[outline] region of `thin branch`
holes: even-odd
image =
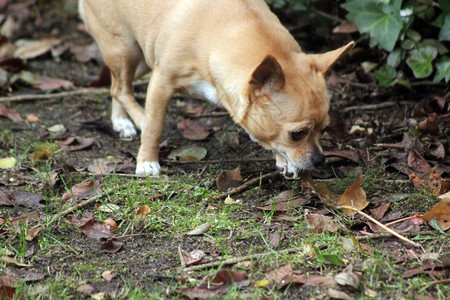
[[[361,211],[353,207],[349,206],[340,206],[341,209],[348,209],[354,211],[370,220],[379,226],[386,231],[400,239],[416,247],[421,247],[421,245],[417,243],[410,240],[391,229],[387,227],[372,217]]]
[[[268,173],[259,177],[254,178],[246,182],[242,185],[238,187],[232,189],[217,196],[213,197],[213,200],[220,200],[225,198],[229,196],[230,195],[238,193],[250,188],[254,185],[258,184],[262,181],[271,178],[275,177],[279,175],[279,171],[273,171],[275,172]]]
[[[164,163],[169,164],[189,165],[194,164],[212,164],[233,163],[246,163],[261,162],[272,161],[275,159],[271,157],[269,158],[270,157],[266,158],[258,158],[238,159],[226,159],[220,160],[190,161],[179,161],[165,160]]]
[[[18,95],[12,96],[0,97],[0,103],[3,102],[28,101],[33,100],[43,100],[59,98],[75,96],[80,95],[91,94],[89,95],[98,94],[108,94],[111,90],[108,88],[82,88],[79,89],[62,92],[50,94],[34,94]],[[145,80],[139,80],[135,82],[134,81],[133,86],[137,86],[149,83]]]
[[[237,257],[227,259],[223,259],[219,258],[219,260],[212,262],[204,264],[188,267],[183,269],[184,271],[189,272],[204,269],[215,267],[223,265],[227,265],[234,264],[239,262],[267,256],[274,254],[296,253],[300,253],[304,250],[298,247],[294,247],[296,248],[291,248],[285,249],[278,251],[271,251],[267,252],[248,255],[247,256]]]

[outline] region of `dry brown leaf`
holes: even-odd
[[[437,196],[441,195],[445,193],[450,190],[450,179],[444,179],[435,171],[430,172],[430,173],[422,175],[415,173],[409,174],[409,179],[417,190],[421,190],[427,186],[432,193]]]
[[[15,292],[16,288],[16,284],[17,284],[15,279],[7,275],[4,275],[0,276],[0,299],[13,299]]]
[[[123,242],[115,241],[115,236],[113,236],[109,238],[108,239],[106,242],[102,243],[99,250],[100,250],[100,252],[112,253],[116,253],[121,249],[124,244]]]
[[[32,241],[37,235],[40,231],[41,230],[40,227],[36,226],[31,228],[30,228],[26,234],[25,239],[28,241]]]
[[[240,167],[238,165],[238,167],[232,170],[228,170],[223,172],[218,176],[216,180],[216,184],[218,188],[221,192],[225,192],[229,190],[228,189],[237,187],[243,184],[243,179],[240,171]]]
[[[108,218],[103,222],[106,223],[108,225],[110,230],[113,231],[117,229],[118,227],[118,226],[114,219],[110,218]]]
[[[0,116],[6,117],[10,119],[11,121],[15,122],[19,122],[23,120],[19,113],[14,109],[11,109],[6,107],[2,104],[0,104]]]
[[[341,206],[348,206],[353,207],[359,210],[363,210],[369,203],[366,199],[366,195],[365,191],[361,187],[361,185],[363,178],[362,174],[360,173],[354,183],[339,197],[338,204]],[[344,213],[349,216],[353,216],[355,213],[354,211],[347,209],[343,209]]]
[[[334,220],[330,217],[319,214],[313,214],[309,213],[304,215],[308,226],[312,228],[315,232],[320,233],[324,231],[329,232],[334,232],[338,230],[342,230],[343,229],[341,225],[336,224]]]
[[[73,82],[67,80],[56,78],[44,77],[40,77],[39,80],[39,84],[32,86],[39,89],[43,91],[54,90],[56,90],[62,88],[73,88],[74,86]]]
[[[194,265],[200,263],[200,262],[206,255],[204,251],[198,250],[191,251],[190,253],[186,253],[185,251],[181,249],[181,245],[178,248],[178,254],[180,258],[181,264],[184,267],[190,265]]]
[[[39,121],[39,117],[36,115],[32,113],[28,114],[26,116],[26,121],[32,123],[37,122]]]
[[[352,22],[345,19],[345,20],[340,23],[342,24],[340,24],[334,28],[332,32],[335,33],[351,33],[356,32],[358,31],[358,27]]]
[[[116,271],[112,270],[107,270],[102,273],[102,276],[105,280],[110,281],[115,277],[117,276],[117,275]]]
[[[407,160],[408,166],[412,168],[416,171],[423,173],[426,173],[431,171],[431,167],[429,164],[423,157],[416,149],[411,149],[408,156]]]
[[[181,133],[186,139],[193,140],[203,140],[205,139],[209,136],[209,132],[210,133],[202,123],[188,119],[185,120],[177,124],[177,126]]]
[[[67,202],[66,201],[71,198],[75,198],[77,202],[78,201],[84,200],[98,195],[101,194],[101,189],[98,184],[94,181],[90,180],[92,181],[83,182],[78,184],[73,185],[71,194],[70,192],[68,192],[64,193],[62,197],[63,202]]]
[[[425,221],[429,223],[433,219],[435,219],[440,228],[445,231],[449,229],[450,227],[450,194],[449,196],[443,197],[441,201],[437,204],[424,215],[420,217]]]
[[[316,192],[321,201],[327,205],[332,207],[336,207],[339,196],[335,193],[334,193],[326,182],[315,182],[312,178],[310,172],[304,172],[302,175],[302,179],[307,182],[309,187],[314,191]]]
[[[22,263],[11,257],[6,256],[2,256],[1,258],[3,262],[8,263],[6,264],[11,264],[15,265],[19,267],[33,267],[31,266],[33,265],[29,264]]]
[[[383,204],[373,208],[369,209],[373,217],[378,220],[381,220],[384,216],[388,209],[390,205],[390,202],[385,202]]]
[[[39,40],[21,40],[17,41],[16,45],[17,47],[14,53],[14,57],[24,59],[29,59],[34,58],[43,54],[49,51],[55,46],[61,43],[61,40],[57,39],[53,37],[46,37],[48,38],[43,38]]]
[[[148,214],[151,212],[151,208],[147,205],[143,205],[137,209],[136,216],[136,220],[141,220],[146,219]]]

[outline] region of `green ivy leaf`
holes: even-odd
[[[381,86],[388,86],[392,85],[396,78],[397,74],[397,72],[394,67],[388,65],[384,65],[379,69],[375,72],[375,74]]]
[[[444,23],[439,33],[439,40],[445,40],[450,41],[450,13],[447,13],[446,17],[445,15]]]
[[[440,0],[438,1],[440,8],[441,8],[443,12],[448,13],[450,13],[450,2],[447,0]]]
[[[432,73],[433,69],[432,62],[437,55],[437,51],[436,48],[429,46],[417,49],[410,51],[410,55],[407,59],[406,62],[413,72],[416,78],[426,78]]]
[[[406,34],[409,38],[415,42],[419,42],[421,39],[420,33],[414,30],[411,29],[407,31]]]
[[[350,12],[347,16],[347,18],[356,24],[361,32],[368,32],[371,38],[377,41],[380,47],[388,51],[392,51],[403,27],[402,21],[399,15],[399,3],[402,4],[398,0],[389,2],[389,4],[383,4],[382,8],[378,4],[379,2],[375,0],[351,0],[341,5]],[[389,14],[386,13],[387,10]]]
[[[400,49],[395,49],[388,55],[387,60],[387,64],[395,68],[396,67],[399,65],[402,59],[402,50]]]
[[[431,46],[437,49],[438,53],[441,55],[443,55],[449,52],[449,51],[445,45],[435,39],[424,39],[424,40],[419,42],[418,44],[419,48],[425,47],[427,46]]]
[[[401,47],[406,50],[410,50],[414,48],[416,43],[412,40],[408,39],[401,41]]]
[[[433,78],[433,82],[438,82],[442,80],[443,79],[445,79],[445,82],[449,82],[450,80],[450,57],[446,56],[443,56],[437,64],[436,62],[436,66],[437,70],[434,80]]]

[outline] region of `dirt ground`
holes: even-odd
[[[388,179],[390,183],[381,187],[367,186],[366,194],[378,204],[391,195],[415,193],[414,185],[408,184],[409,176],[417,171],[414,164],[408,164],[408,152],[404,149],[405,135],[427,116],[430,111],[440,116],[437,132],[420,134],[422,148],[421,156],[444,180],[450,177],[450,131],[448,111],[450,99],[448,85],[421,82],[409,89],[399,86],[384,88],[377,86],[372,76],[362,73],[360,63],[367,60],[376,60],[379,53],[368,50],[362,45],[359,50],[336,65],[328,80],[332,107],[332,123],[325,133],[322,144],[327,157],[327,164],[311,173],[314,178],[330,180],[356,175],[359,169],[371,174],[378,180]],[[108,93],[94,93],[46,99],[0,102],[8,108],[16,110],[24,119],[31,114],[37,115],[39,121],[13,121],[4,117],[0,117],[0,158],[16,155],[22,158],[20,166],[11,170],[0,170],[0,192],[9,194],[13,191],[27,190],[60,197],[67,188],[61,183],[55,184],[50,192],[37,171],[46,169],[50,171],[76,169],[71,176],[74,182],[92,178],[101,180],[102,176],[91,176],[95,160],[108,158],[117,162],[116,171],[131,180],[145,180],[132,178],[139,140],[121,140],[112,129],[109,118],[110,100]],[[164,232],[165,223],[159,230],[146,231],[138,225],[131,232],[145,234],[121,238],[124,247],[116,253],[98,253],[99,243],[75,230],[71,224],[61,221],[54,225],[53,235],[60,236],[64,246],[40,252],[45,235],[26,244],[27,259],[33,261],[33,271],[45,274],[47,278],[70,277],[77,273],[97,291],[107,292],[112,299],[129,284],[131,288],[149,289],[156,295],[166,295],[167,286],[179,284],[180,280],[175,274],[180,267],[179,248],[190,251],[198,248],[213,254],[218,248],[194,236]],[[161,148],[162,167],[167,180],[183,182],[188,178],[196,180],[207,189],[216,190],[215,179],[222,171],[240,167],[244,180],[275,171],[275,163],[272,154],[249,140],[248,135],[227,116],[211,117],[211,114],[225,112],[199,100],[178,96],[171,102],[166,119]],[[62,11],[49,5],[36,18],[34,10],[11,39],[25,38],[35,40],[50,34],[72,45],[88,45],[93,40],[82,30],[72,1],[65,1],[68,8]],[[57,56],[51,52],[29,59],[23,69],[42,76],[69,80],[77,89],[88,86],[100,76],[103,66],[95,57],[83,63],[70,49]],[[259,189],[236,195],[246,204],[243,209],[231,215],[232,220],[251,219],[256,223],[264,222],[266,216],[254,206],[262,205],[284,190],[301,188],[302,180],[286,180],[279,175],[261,183]],[[61,123],[66,130],[61,140],[70,137],[94,138],[93,144],[78,151],[60,151],[48,160],[34,162],[31,157],[38,143],[53,142],[48,135],[48,128]],[[170,161],[167,157],[172,150],[184,145],[197,145],[207,149],[206,162],[186,163]],[[209,137],[201,141],[187,140],[176,125],[189,118],[201,122],[210,132]],[[437,201],[401,203],[391,206],[391,214],[400,212],[403,217],[429,210]],[[45,93],[20,80],[2,89],[2,97]],[[55,205],[46,207],[1,206],[0,218],[17,217],[37,210],[43,213]],[[300,28],[295,31],[304,49],[322,51],[331,45],[324,39],[309,39]],[[234,241],[233,250],[236,256],[245,254],[246,250],[260,244],[261,240],[252,236]],[[282,297],[293,298],[299,295],[316,295],[316,287],[293,287]],[[98,278],[99,269],[112,269],[121,270],[121,276],[111,281]],[[286,231],[285,240],[307,238],[308,232]],[[314,210],[324,209],[324,205],[317,198],[308,206]],[[431,154],[440,144],[444,149],[444,157],[438,157]],[[5,246],[10,237],[0,227],[0,238]],[[446,103],[442,108],[435,108],[434,99],[438,97]],[[436,243],[444,254],[450,250],[448,244]],[[145,93],[145,84],[136,85],[136,94]],[[37,296],[42,287],[37,280],[33,285]],[[386,244],[395,248],[396,240],[387,238]],[[428,295],[439,298],[438,291],[431,289]],[[80,299],[83,294],[79,290],[70,295]],[[12,273],[19,272],[14,267],[8,266]],[[51,294],[58,294],[50,285]],[[337,186],[341,193],[346,188]],[[352,230],[359,230],[357,223]],[[227,232],[215,234],[227,236]],[[388,296],[381,292],[380,298]],[[448,275],[448,264],[444,269]]]

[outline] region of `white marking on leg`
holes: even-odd
[[[121,137],[128,138],[130,138],[136,136],[137,134],[136,128],[131,120],[123,118],[118,118],[113,120],[112,119],[113,128],[115,131],[119,133]]]
[[[151,162],[138,162],[137,165],[136,170],[136,174],[141,175],[153,176],[157,176],[160,174],[160,170],[161,168],[158,162],[153,161]]]

